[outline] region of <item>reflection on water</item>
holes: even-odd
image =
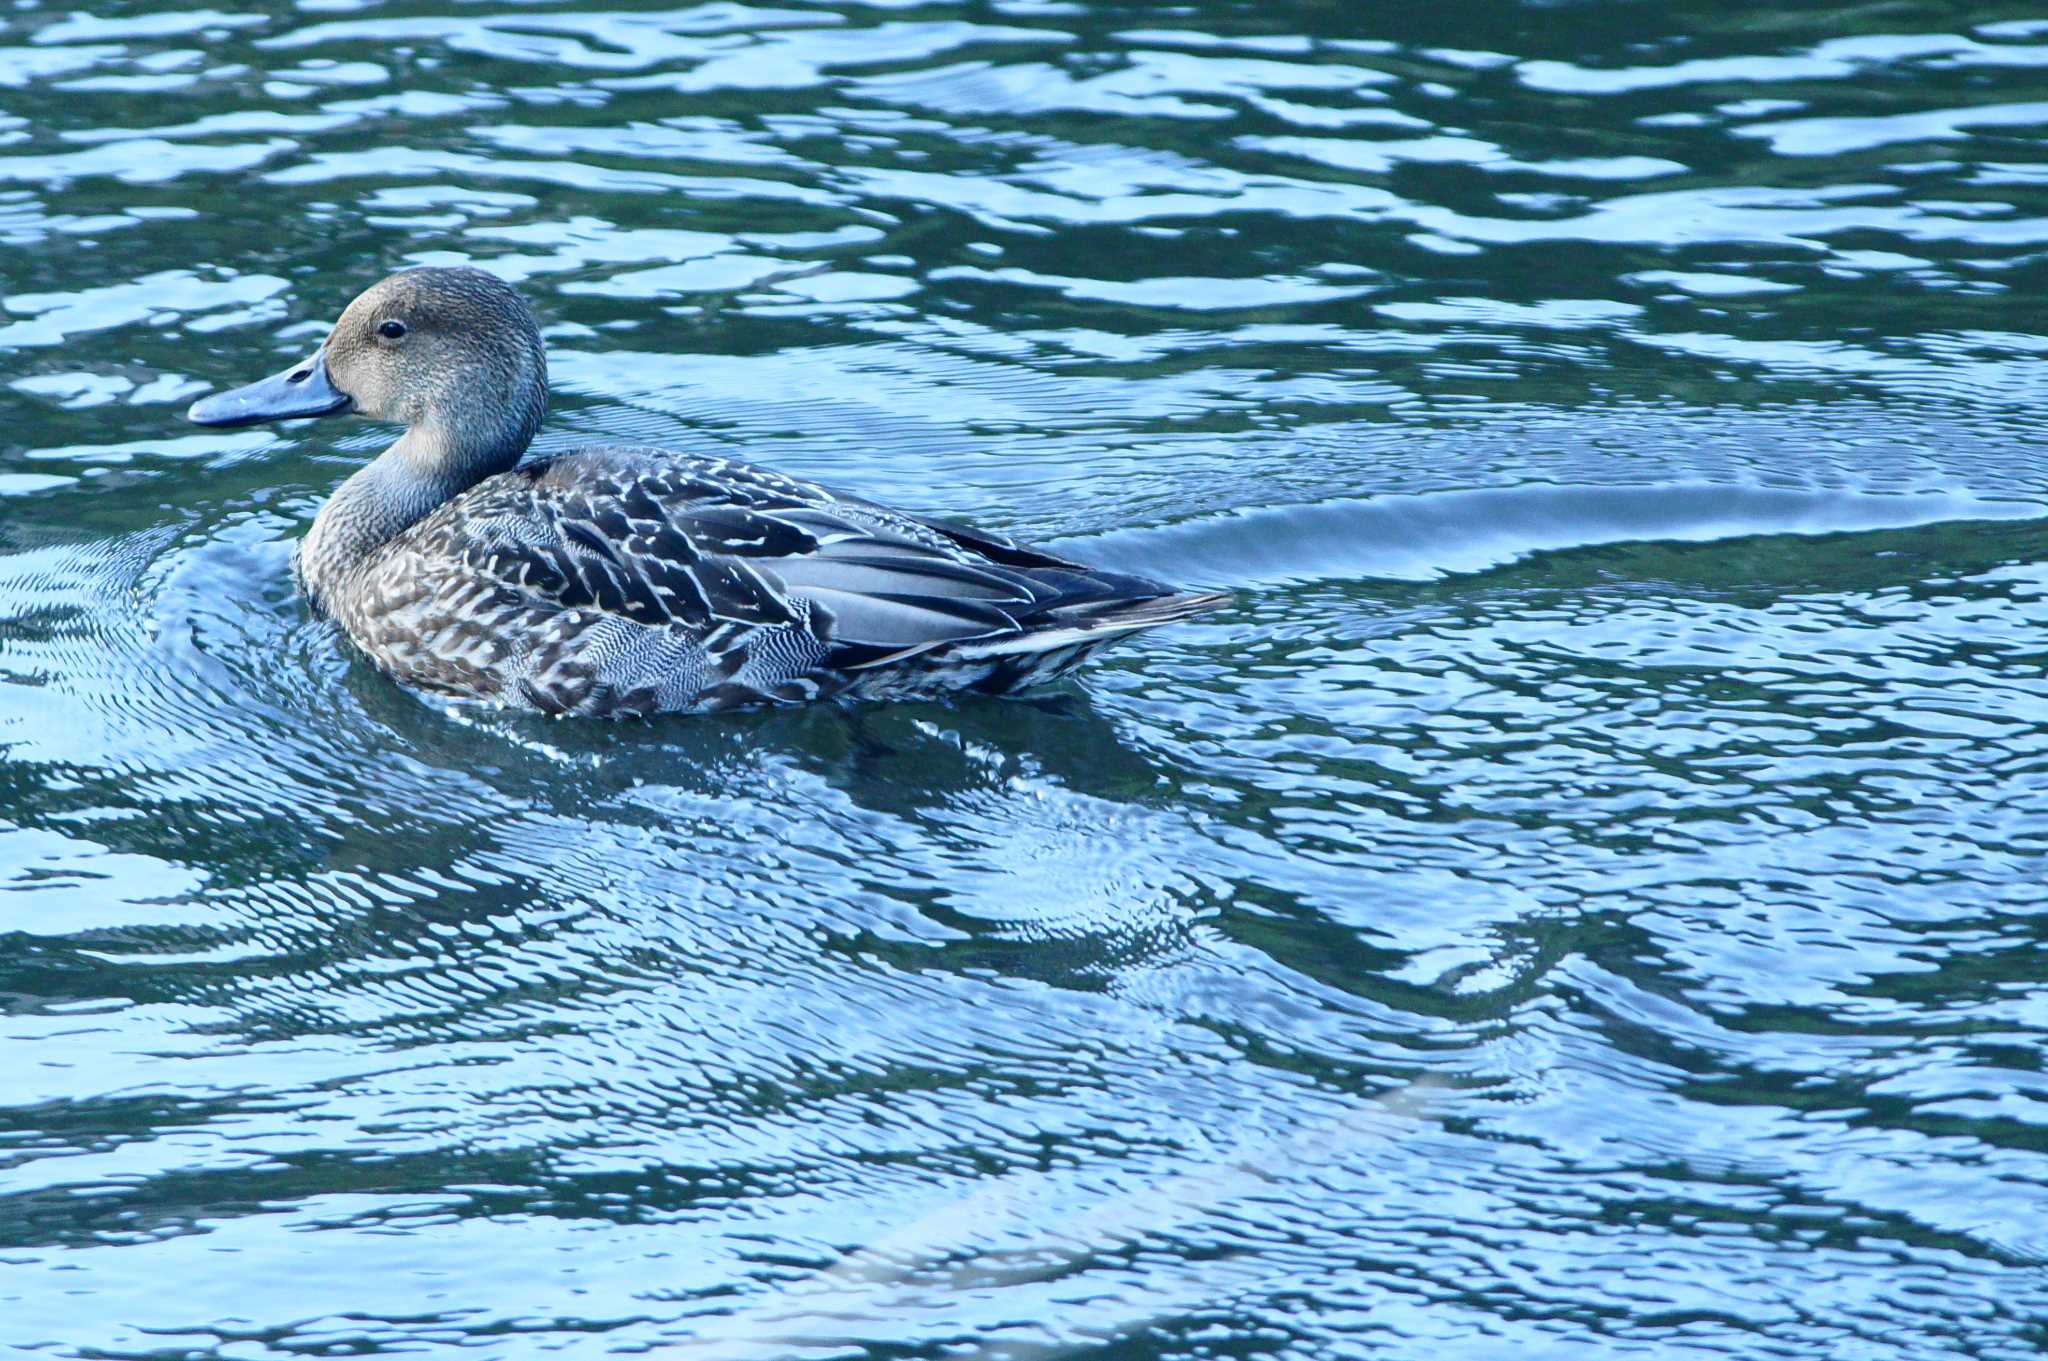
[[[1647,1354],[2032,1357],[2046,1344],[2041,984],[2048,751],[2043,565],[2048,23],[2016,4],[1791,13],[1772,6],[798,3],[628,7],[310,1],[261,11],[13,8],[0,31],[0,1345],[54,1356],[581,1355],[1590,1357]],[[556,433],[717,448],[1191,583],[1238,588],[1237,611],[1153,637],[1039,698],[590,727],[436,710],[370,675],[290,596],[286,558],[323,495],[380,440],[371,430],[194,431],[178,415],[195,394],[293,359],[346,300],[389,268],[463,259],[522,282],[548,326]]]

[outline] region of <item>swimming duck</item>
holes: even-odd
[[[1096,570],[998,536],[907,513],[741,462],[656,448],[594,445],[521,463],[545,415],[547,385],[544,347],[532,312],[512,286],[479,269],[434,267],[396,272],[355,298],[311,357],[276,376],[194,402],[188,418],[206,427],[350,413],[405,426],[405,433],[329,498],[294,555],[294,576],[316,609],[333,618],[374,665],[401,682],[438,695],[560,715],[619,717],[800,703],[830,696],[915,697],[956,690],[1006,693],[1063,675],[1109,642],[1222,605],[1226,594],[1181,592],[1149,578]]]

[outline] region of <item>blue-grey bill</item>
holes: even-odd
[[[352,399],[332,386],[325,366],[324,347],[280,374],[195,401],[188,410],[188,419],[203,426],[229,427],[294,418],[323,416],[348,410]]]

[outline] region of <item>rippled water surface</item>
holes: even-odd
[[[2035,4],[937,3],[903,0],[683,4],[323,0],[242,10],[26,3],[0,13],[0,1352],[58,1357],[561,1356],[984,1358],[2037,1357],[2048,1344],[2048,927],[2048,152],[2048,24]],[[557,385],[550,440],[611,436],[727,451],[1238,597],[1235,609],[1143,640],[1039,698],[588,727],[441,711],[379,680],[291,595],[286,559],[323,496],[389,434],[358,426],[200,432],[180,419],[195,394],[276,370],[383,271],[461,260],[518,280],[544,318]]]

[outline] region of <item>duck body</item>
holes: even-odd
[[[1144,577],[1096,570],[1006,539],[920,517],[738,461],[646,447],[593,446],[521,463],[545,407],[545,367],[532,317],[510,287],[476,269],[417,269],[392,276],[356,299],[313,359],[275,378],[193,404],[192,419],[216,426],[352,410],[407,423],[407,435],[344,483],[321,511],[293,560],[301,588],[381,671],[426,693],[561,716],[628,717],[801,703],[829,697],[910,698],[960,691],[1004,694],[1060,676],[1120,637],[1216,608],[1228,596],[1180,591]]]
[[[365,558],[330,575],[302,553],[299,572],[307,591],[381,670],[423,691],[565,716],[618,717],[801,703],[832,696],[906,699],[962,690],[1004,694],[1059,676],[1125,634],[1214,606],[1216,597],[1180,594],[1144,578],[1095,571],[1002,539],[924,520],[743,463],[651,448],[596,446],[521,465],[447,501]]]

